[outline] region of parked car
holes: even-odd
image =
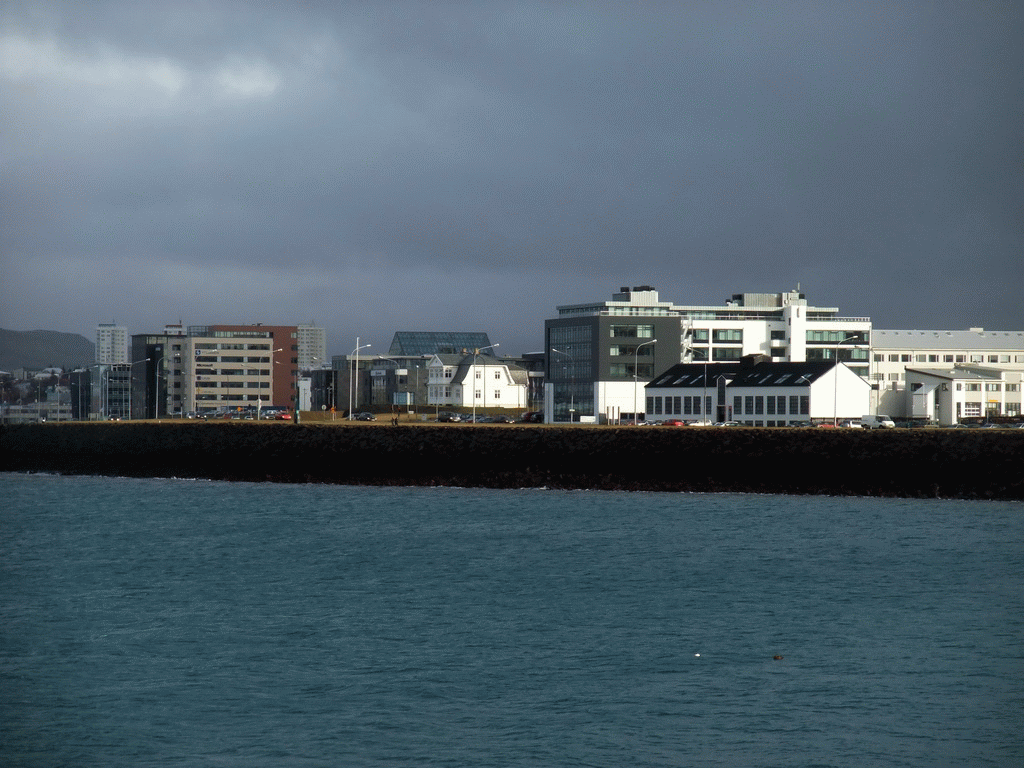
[[[507,415],[497,415],[492,418],[492,423],[514,423],[515,421],[513,418]]]
[[[891,428],[895,428],[895,423],[890,416],[882,414],[873,415],[868,413],[861,418],[861,424],[864,429]]]
[[[661,426],[686,426],[685,422],[679,419],[668,419],[661,422]]]
[[[440,412],[437,417],[437,421],[443,423],[456,423],[460,421],[460,415],[453,412]]]
[[[361,421],[377,421],[376,415],[372,413],[366,412],[361,412],[354,415],[354,420]]]
[[[850,428],[862,428],[862,424],[858,421],[852,420],[846,420],[841,423],[839,427]]]

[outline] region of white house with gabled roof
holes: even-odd
[[[522,409],[526,407],[528,372],[519,366],[489,355],[463,355],[435,354],[428,364],[428,405],[437,406]]]
[[[859,420],[868,410],[870,388],[868,383],[844,363],[824,362],[774,362],[753,355],[737,364],[678,364],[657,377],[646,387],[646,419],[653,420],[666,419],[732,421],[751,426],[798,426],[813,423],[836,423],[848,420]]]

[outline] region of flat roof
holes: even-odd
[[[1024,331],[952,330],[884,330],[874,329],[871,338],[871,346],[878,350],[934,349],[949,350],[1024,350]]]

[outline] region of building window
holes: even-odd
[[[749,415],[754,413],[754,396],[745,396],[745,413]]]
[[[954,361],[954,356],[952,355],[944,355],[943,358],[943,362],[948,363],[953,363]]]
[[[900,357],[900,361],[903,362],[911,362],[911,355],[909,354],[901,354]]]
[[[896,354],[889,354],[889,362],[899,362],[900,355]]]
[[[739,347],[713,347],[712,359],[716,361],[739,360],[742,356],[742,349]]]
[[[985,390],[991,392],[997,392],[1001,391],[1001,385],[998,383],[985,383]]]
[[[778,396],[777,400],[778,412],[779,415],[786,415],[786,396]]]
[[[743,331],[740,329],[715,329],[713,332],[713,341],[716,343],[742,343],[743,337]]]
[[[494,399],[498,401],[501,397],[501,391],[499,390],[494,390]]]
[[[643,345],[645,346],[629,345],[611,345],[609,348],[609,356],[626,356],[631,357],[638,356],[642,357],[652,355],[654,344]]]
[[[734,412],[736,415],[740,415],[743,413],[742,404],[742,396],[734,396]]]
[[[981,387],[980,383],[969,383],[965,385],[965,390],[971,392],[976,392],[981,391]]]
[[[610,328],[610,334],[612,338],[653,338],[654,330],[654,325],[612,325]]]
[[[809,415],[809,396],[800,396],[800,414],[805,415]]]
[[[874,362],[884,362],[886,357],[882,354],[875,354],[873,357]]]
[[[766,413],[770,415],[775,415],[776,411],[776,403],[775,396],[768,396],[766,404]]]

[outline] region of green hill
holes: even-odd
[[[93,363],[95,358],[95,344],[79,334],[43,330],[25,331],[14,331],[0,328],[0,370],[11,372],[18,368],[37,369],[48,367],[73,368]]]

